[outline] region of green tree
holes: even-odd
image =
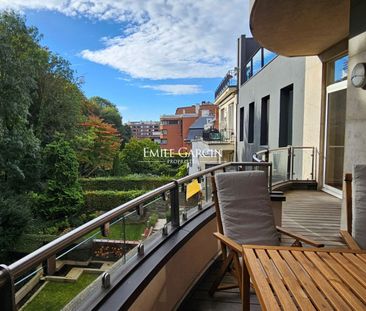
[[[34,203],[33,211],[36,216],[40,216],[45,219],[58,220],[68,216],[73,216],[79,212],[84,202],[81,186],[78,181],[78,163],[76,155],[70,144],[60,136],[57,140],[47,145],[44,150],[43,156],[45,183],[44,191],[40,193],[34,194]]]
[[[18,192],[32,184],[31,182],[37,174],[37,160],[39,148],[39,143],[34,135],[31,127],[29,126],[28,119],[29,108],[32,102],[31,95],[37,87],[35,78],[39,62],[40,50],[38,45],[39,37],[38,33],[36,29],[27,27],[23,18],[13,13],[5,12],[0,14],[0,173],[1,187],[9,189],[13,191]]]
[[[92,114],[93,114],[101,118],[105,122],[110,124],[115,128],[121,133],[122,123],[122,117],[115,104],[114,104],[108,100],[101,97],[95,96],[96,97],[91,97],[89,100],[91,103],[90,107],[92,107]]]
[[[129,171],[133,173],[140,174],[168,175],[170,175],[171,169],[169,165],[164,162],[164,158],[161,156],[161,152],[160,145],[148,139],[139,140],[133,139],[130,142],[126,144],[124,149],[120,152],[120,164],[128,167]]]
[[[129,142],[132,136],[132,132],[131,128],[127,125],[122,123],[122,116],[119,111],[116,105],[108,100],[101,97],[96,96],[91,98],[87,101],[85,101],[83,111],[85,116],[89,116],[94,115],[99,117],[105,122],[110,124],[119,131],[121,139],[121,149],[123,149],[126,143]]]
[[[131,127],[126,124],[123,124],[121,128],[121,136],[122,140],[121,145],[121,149],[123,149],[127,143],[131,140],[132,136],[132,131]]]
[[[37,137],[41,140],[44,145],[52,141],[57,133],[62,133],[69,139],[73,137],[77,133],[78,125],[81,120],[81,112],[83,103],[86,99],[79,88],[79,83],[74,76],[74,72],[70,67],[70,63],[61,57],[53,54],[47,50],[44,50],[43,61],[40,69],[37,74],[37,88],[32,97],[32,104],[30,108],[30,120],[35,130]]]

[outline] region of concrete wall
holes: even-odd
[[[303,135],[302,146],[316,147],[315,169],[314,176],[318,182],[322,180],[322,165],[323,157],[322,155],[324,135],[324,110],[325,104],[323,101],[323,93],[322,89],[323,81],[323,64],[318,56],[306,57],[305,70],[304,106]],[[304,151],[302,167],[303,167],[303,174],[307,176],[311,170],[312,160],[309,156],[309,151]]]
[[[354,164],[366,164],[366,89],[355,88],[350,81],[351,74],[348,75],[346,119],[345,151],[344,160],[344,172],[352,172],[352,168]],[[349,54],[349,72],[351,73],[354,67],[358,63],[366,63],[366,25],[365,21],[366,1],[362,0],[351,0],[350,23]],[[345,225],[345,213],[343,213],[342,224],[343,228]]]
[[[254,76],[239,88],[239,103],[237,109],[237,151],[238,161],[251,161],[254,153],[260,150],[267,148],[267,146],[260,146],[260,131],[261,101],[263,97],[270,95],[269,114],[269,125],[268,148],[272,149],[278,147],[279,137],[280,94],[280,90],[288,85],[293,84],[294,88],[293,115],[293,134],[292,141],[293,145],[301,146],[303,142],[304,105],[305,67],[305,57],[291,58],[279,56],[270,63]],[[255,101],[254,138],[254,143],[248,144],[248,128],[249,104]],[[242,143],[239,136],[240,116],[240,107],[244,107],[244,140]]]

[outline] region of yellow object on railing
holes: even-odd
[[[201,187],[197,179],[194,179],[193,181],[188,184],[187,183],[186,194],[186,200],[187,200],[196,194],[201,191]]]

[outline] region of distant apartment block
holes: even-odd
[[[236,117],[237,95],[237,82],[235,70],[230,70],[217,87],[215,94],[215,100],[214,105],[218,108],[217,117],[214,124],[209,120],[205,120],[203,116],[194,123],[191,127],[189,136],[192,147],[192,153],[195,154],[204,152],[206,156],[193,156],[189,168],[189,173],[191,174],[203,169],[207,168],[215,164],[225,162],[230,162],[235,160]],[[202,131],[203,127],[203,135],[199,135]]]
[[[160,143],[160,122],[158,121],[135,121],[133,122],[128,122],[127,125],[130,126],[132,133],[132,137],[136,138],[137,139],[149,139],[157,143]]]
[[[205,118],[207,122],[210,121],[216,122],[217,118],[217,106],[216,106],[209,102],[203,102],[200,104],[177,108],[174,115],[164,115],[160,117],[161,143],[161,148],[166,149],[171,149],[177,152],[182,148],[186,148],[187,152],[191,150],[191,140],[188,136],[192,136],[193,126],[199,118]],[[203,127],[201,131],[203,133]]]

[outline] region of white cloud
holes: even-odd
[[[161,92],[165,95],[184,95],[195,94],[204,93],[204,92],[201,87],[202,86],[197,85],[187,84],[162,84],[158,85],[145,85],[140,87],[150,89],[156,90]]]
[[[103,38],[104,48],[97,50],[84,49],[80,54],[84,58],[97,63],[110,66],[134,78],[159,79],[194,78],[210,78],[223,76],[227,70],[235,66],[237,37],[242,33],[249,33],[248,24],[247,0],[232,0],[228,2],[221,0],[127,0],[75,0],[71,1],[43,0],[1,0],[0,8],[31,9],[44,9],[55,10],[71,16],[86,16],[103,20],[112,20],[124,22],[127,26],[120,36],[109,38]]]

